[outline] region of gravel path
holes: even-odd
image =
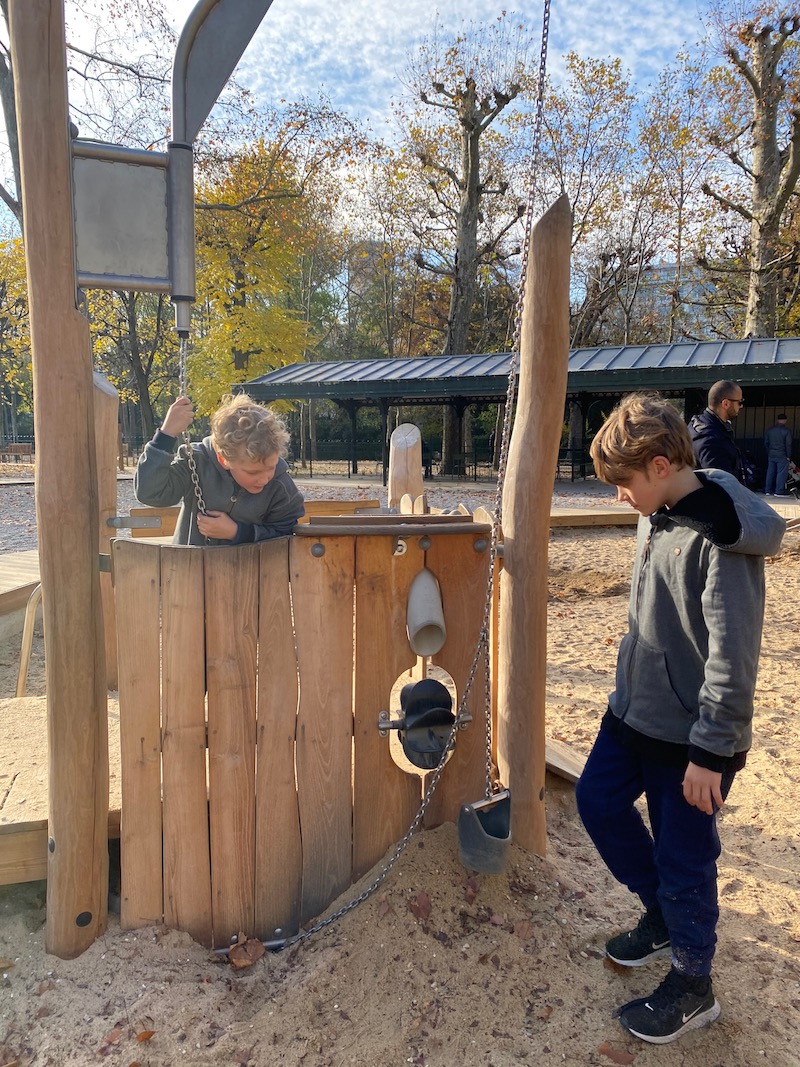
[[[33,484],[0,480],[0,553],[29,550],[37,548],[37,535]],[[425,485],[430,507],[450,509],[462,503],[471,510],[481,506],[492,510],[495,500],[495,487],[480,483],[465,482],[447,486]],[[379,483],[354,479],[348,481],[319,479],[311,480],[297,479],[306,499],[363,497],[367,499],[379,498],[383,507],[387,504],[386,489]],[[584,482],[558,482],[553,497],[553,505],[560,507],[600,507],[615,503],[613,490],[591,478]],[[121,478],[118,482],[117,515],[125,515],[137,504],[131,478]],[[127,531],[120,531],[119,536],[128,536]]]

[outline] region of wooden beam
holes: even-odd
[[[72,959],[87,948],[106,927],[108,886],[108,769],[105,661],[99,577],[98,497],[94,432],[91,353],[88,322],[77,310],[63,0],[10,0],[9,18],[18,123],[33,372],[36,449],[36,500],[45,633],[49,768],[49,844],[46,947],[54,955]]]
[[[47,879],[48,870],[48,822],[44,819],[0,826],[0,886]],[[109,839],[118,839],[120,835],[120,810],[113,810],[108,812],[108,829],[107,834]]]
[[[537,223],[531,235],[522,325],[517,405],[503,496],[503,562],[500,591],[498,716],[498,764],[501,781],[511,790],[514,837],[523,847],[543,855],[547,846],[544,802],[548,547],[551,503],[565,403],[569,349],[569,290],[571,211],[567,197],[562,195]]]

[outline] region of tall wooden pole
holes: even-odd
[[[524,847],[543,855],[546,848],[544,793],[545,775],[545,725],[548,546],[551,504],[565,404],[569,347],[569,291],[571,211],[567,196],[561,196],[538,222],[532,232],[521,333],[517,404],[503,495],[503,566],[500,589],[498,709],[498,764],[501,780],[510,788],[512,801],[512,830],[515,840]]]
[[[36,501],[45,631],[49,769],[49,837],[46,950],[67,959],[79,955],[104,930],[107,918],[108,855],[107,846],[108,768],[105,671],[98,561],[98,507],[89,326],[77,309],[68,120],[63,0],[10,0],[10,29],[18,121],[33,366],[36,449]]]

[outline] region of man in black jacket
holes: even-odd
[[[734,440],[732,420],[738,416],[744,403],[741,387],[733,381],[723,380],[715,382],[709,390],[707,408],[689,421],[689,431],[694,450],[696,465],[699,470],[712,468],[726,471],[734,475],[741,483],[746,483],[742,459]]]

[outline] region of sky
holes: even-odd
[[[422,38],[432,33],[437,17],[444,30],[457,30],[466,19],[481,23],[497,17],[504,8],[501,0],[371,0],[274,0],[237,69],[235,78],[256,93],[258,103],[268,104],[316,96],[321,87],[334,105],[383,134],[392,99],[401,95],[400,77],[410,53]],[[558,81],[565,53],[574,50],[584,57],[620,57],[641,90],[653,83],[661,70],[684,44],[693,45],[703,34],[703,0],[552,0],[548,72]],[[538,38],[543,17],[540,0],[527,0],[506,10],[520,14]],[[165,0],[165,6],[178,32],[195,6],[195,0]]]

